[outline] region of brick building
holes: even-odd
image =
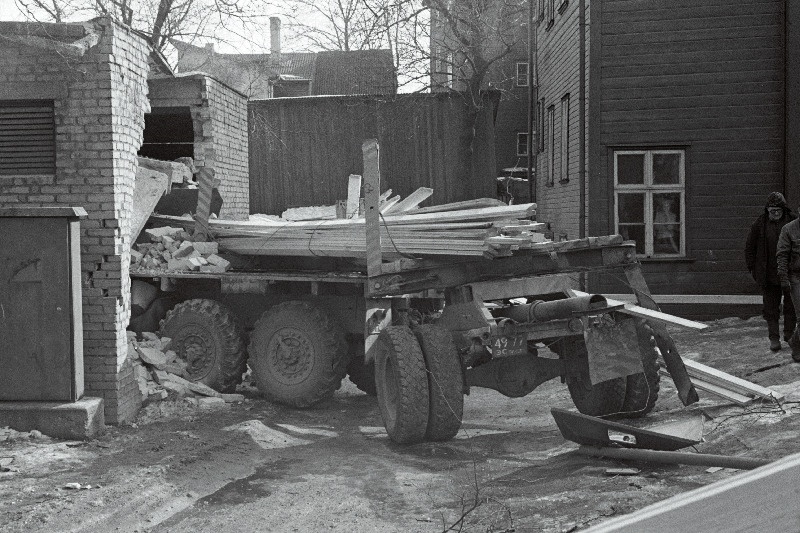
[[[163,63],[139,34],[107,17],[82,23],[58,24],[0,22],[0,207],[83,206],[89,217],[81,222],[81,274],[85,395],[104,399],[105,421],[116,424],[131,419],[140,407],[139,392],[127,354],[127,328],[130,317],[130,280],[129,275],[132,208],[140,148],[146,138],[156,139],[149,148],[160,146],[162,159],[186,156],[194,158],[197,166],[213,168],[221,182],[219,189],[224,201],[221,216],[245,219],[249,213],[247,154],[247,98],[206,75],[174,77],[165,72]]]
[[[44,24],[0,23],[0,33],[4,36],[0,58],[0,112],[7,117],[6,128],[36,124],[39,135],[22,136],[13,131],[6,139],[0,170],[0,207],[14,207],[67,205],[84,207],[90,216],[81,222],[81,265],[83,320],[84,371],[86,395],[104,398],[106,420],[114,424],[131,418],[139,408],[132,367],[127,360],[126,326],[129,320],[130,213],[137,166],[137,152],[142,140],[145,112],[149,110],[147,84],[149,47],[137,34],[107,18],[100,18],[81,24]]]

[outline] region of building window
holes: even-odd
[[[555,160],[556,156],[555,151],[555,111],[554,106],[549,106],[547,109],[547,150],[549,153],[547,164],[547,185],[553,185],[555,172]]]
[[[616,231],[628,240],[635,240],[637,252],[647,257],[676,257],[685,255],[685,150],[664,149],[660,150],[627,150],[614,152],[615,212]]]
[[[563,15],[563,14],[568,6],[568,0],[561,0],[559,4],[558,11],[559,15]]]
[[[529,74],[528,63],[526,62],[516,62],[516,86],[521,87],[527,87],[528,85]]]
[[[516,155],[522,157],[528,156],[528,134],[525,132],[517,132],[517,144]]]
[[[545,16],[545,4],[547,0],[538,0],[538,21],[540,22],[544,20]]]
[[[546,28],[549,30],[554,24],[555,12],[555,4],[556,0],[546,0],[547,4],[547,9],[546,16],[547,24]]]
[[[569,138],[570,130],[569,126],[570,100],[570,95],[566,94],[561,100],[560,131],[560,172],[559,179],[561,183],[565,183],[569,181]]]
[[[545,103],[543,98],[538,101],[537,106],[536,125],[537,133],[536,137],[537,145],[537,153],[542,153],[545,149]]]
[[[55,129],[53,103],[40,101],[0,101],[0,175],[22,175],[55,174]]]

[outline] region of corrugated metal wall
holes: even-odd
[[[432,187],[435,193],[424,205],[496,196],[494,141],[494,116],[498,95],[489,95],[474,121],[462,96],[458,94],[421,94],[386,97],[364,96],[339,96],[258,100],[249,102],[250,198],[251,213],[279,214],[288,207],[332,204],[347,197],[348,175],[363,173],[361,146],[365,139],[377,138],[380,146],[382,189],[390,188],[397,194],[405,196],[422,186]]]

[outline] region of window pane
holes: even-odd
[[[644,154],[617,154],[617,178],[619,184],[644,184]]]
[[[654,253],[671,254],[676,254],[680,252],[681,221],[680,218],[680,193],[658,193],[653,195],[653,219]]]
[[[644,215],[644,193],[633,193],[629,194],[618,194],[618,218],[620,225],[630,223],[644,224],[645,220]]]
[[[619,234],[626,240],[632,240],[636,242],[636,252],[640,255],[645,253],[644,247],[645,243],[645,228],[644,224],[619,224]]]
[[[676,184],[680,183],[680,170],[681,154],[674,153],[670,154],[659,154],[653,154],[653,184]]]

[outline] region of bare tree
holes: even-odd
[[[250,35],[259,33],[255,27],[263,18],[259,13],[252,10],[246,0],[15,0],[18,9],[30,20],[45,22],[64,22],[84,19],[99,15],[109,15],[145,34],[154,48],[163,51],[172,38],[191,40],[197,38],[213,38],[220,41],[230,40],[251,41]],[[265,9],[269,4],[261,3],[260,7]]]

